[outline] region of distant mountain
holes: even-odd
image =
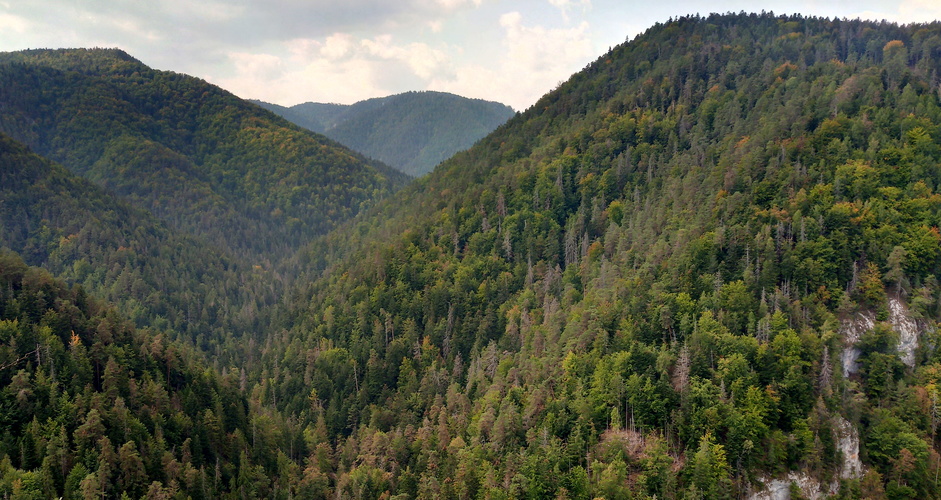
[[[302,127],[321,134],[334,127],[355,105],[350,105],[319,103],[307,102],[290,107],[286,107],[261,101],[253,100],[250,101],[263,107]]]
[[[193,77],[151,69],[119,49],[36,50],[0,54],[0,130],[77,173],[109,189],[182,230],[201,237],[230,252],[261,262],[277,261],[293,252],[295,248],[408,182],[401,173],[263,111],[221,89]]]
[[[470,99],[446,93],[429,92],[410,92],[387,97],[370,99],[349,105],[306,103],[290,107],[284,107],[258,101],[254,102],[301,126],[325,135],[366,155],[381,161],[413,176],[419,176],[431,171],[438,163],[467,148],[513,116],[513,110],[503,104],[476,99]]]

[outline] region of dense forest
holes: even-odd
[[[313,134],[199,79],[170,72],[153,70],[117,49],[71,50],[37,50],[0,54],[0,131],[29,146],[32,150],[93,181],[183,231],[202,238],[228,252],[267,266],[276,265],[299,245],[324,232],[405,183],[408,177],[380,163],[370,161],[322,136]]]
[[[131,324],[64,268],[51,270],[76,284],[71,288],[5,254],[0,261],[0,420],[0,491],[12,497],[295,498],[770,498],[938,498],[941,285],[941,23],[911,26],[754,13],[674,18],[615,48],[485,138],[391,196],[378,195],[350,220],[296,248],[281,269],[293,276],[291,287],[244,336],[231,335],[212,318],[194,334],[213,337],[214,350],[187,339],[172,340],[150,323]],[[60,168],[8,140],[2,179],[16,179],[18,162],[59,181],[38,182],[40,192],[95,191]],[[55,219],[32,207],[26,181],[4,192],[2,210],[20,210],[43,223],[1,233],[3,247],[16,236],[49,253],[41,228],[60,238]],[[261,271],[234,264],[226,270],[240,276]],[[59,195],[57,205],[79,203]]]
[[[414,177],[426,174],[442,161],[469,147],[514,115],[513,110],[503,104],[476,99],[470,99],[447,93],[426,91],[422,92],[411,92],[366,100],[350,105],[307,103],[286,107],[260,102],[258,104],[301,126],[325,135],[369,157],[374,158]]]
[[[202,350],[221,356],[220,345],[227,337],[236,336],[245,341],[243,335],[264,328],[265,311],[276,302],[281,287],[274,271],[246,264],[195,238],[171,229],[150,213],[133,207],[90,182],[77,177],[64,168],[31,152],[24,146],[0,133],[0,241],[6,250],[17,252],[24,260],[80,286],[93,295],[116,304],[124,316],[140,327],[152,326],[172,338],[200,345]]]
[[[283,106],[258,100],[250,100],[254,103],[306,129],[322,134],[328,129],[333,127],[350,110],[351,105],[332,103],[323,103],[307,102],[291,106]]]
[[[217,498],[229,492],[234,497],[265,497],[287,487],[271,481],[260,463],[290,463],[285,451],[260,445],[254,428],[259,417],[248,420],[253,405],[238,372],[205,370],[198,356],[150,330],[137,330],[109,307],[90,297],[80,286],[69,288],[40,269],[30,268],[16,257],[0,253],[0,418],[0,490],[5,498]]]

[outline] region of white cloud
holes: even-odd
[[[901,0],[897,5],[896,10],[884,10],[876,11],[870,10],[864,11],[854,15],[846,16],[851,18],[876,19],[884,19],[888,21],[900,23],[923,23],[935,21],[941,19],[941,3],[936,0]]]
[[[919,22],[929,22],[941,19],[941,4],[936,0],[907,0],[901,2],[899,6],[899,21],[904,23]]]
[[[570,8],[576,5],[580,5],[587,6],[591,4],[590,0],[575,0],[577,1],[569,0],[548,0],[550,4],[557,8],[565,10]]]
[[[566,23],[570,22],[569,15],[569,10],[576,6],[581,6],[586,8],[591,5],[591,0],[548,0],[549,4],[561,10],[562,16]]]
[[[26,19],[20,16],[14,15],[12,14],[0,13],[0,31],[7,31],[21,34],[26,32],[31,28],[32,24]]]
[[[540,96],[581,68],[593,55],[588,22],[573,27],[555,28],[527,24],[520,12],[509,12],[498,17],[498,25],[502,34],[497,54],[485,63],[463,62],[464,47],[400,41],[390,33],[362,39],[347,33],[335,33],[322,39],[295,39],[284,44],[285,56],[253,55],[246,52],[231,53],[229,57],[235,68],[235,75],[215,82],[241,95],[282,104],[292,104],[305,101],[350,102],[411,89],[424,89],[446,91],[466,96],[500,101],[519,109],[527,108]]]
[[[216,79],[216,83],[244,97],[256,98],[281,104],[291,104],[308,101],[337,102],[349,103],[368,98],[402,91],[402,79],[413,82],[408,88],[421,88],[424,82],[441,73],[448,73],[450,58],[446,52],[423,43],[398,43],[394,37],[387,34],[361,39],[346,33],[335,33],[322,40],[308,39],[295,39],[283,44],[286,56],[232,52],[228,56],[235,70],[230,77]]]
[[[275,56],[267,54],[256,54],[241,52],[235,52],[228,55],[239,74],[243,75],[256,79],[262,79],[270,75],[280,72],[282,67],[281,59]]]
[[[501,15],[499,22],[504,31],[503,46],[504,50],[496,63],[492,65],[466,65],[456,68],[454,78],[435,78],[429,84],[429,89],[453,92],[465,96],[500,100],[519,110],[527,108],[540,96],[581,68],[593,56],[593,49],[589,35],[589,26],[586,21],[573,28],[551,28],[524,25],[522,15],[516,11]]]
[[[233,53],[228,56],[237,70],[232,77],[216,79],[215,83],[234,92],[244,98],[255,98],[275,103],[292,104],[313,100],[349,103],[360,100],[368,96],[380,95],[385,91],[374,83],[376,79],[372,65],[361,59],[339,60],[321,57],[299,64],[292,60],[289,65],[280,57],[268,54],[257,55],[244,53]]]
[[[361,44],[368,54],[387,60],[402,61],[419,77],[423,79],[431,78],[438,70],[445,67],[448,62],[448,57],[443,51],[435,49],[424,43],[412,43],[405,45],[395,45],[390,35],[383,35],[370,40],[363,40]]]
[[[149,42],[157,42],[164,39],[165,34],[157,30],[151,29],[144,23],[140,20],[132,17],[115,17],[111,18],[104,18],[99,21],[101,25],[109,25],[118,31],[138,37]]]
[[[560,66],[565,66],[592,54],[592,46],[587,34],[589,25],[584,21],[577,28],[563,29],[548,29],[541,26],[528,27],[521,24],[522,19],[519,13],[514,12],[501,16],[500,23],[506,30],[505,44],[508,50],[507,58],[515,65],[520,65],[533,72],[544,73]]]
[[[320,54],[330,60],[338,60],[347,56],[353,48],[355,41],[351,35],[347,34],[338,33],[328,37],[324,43],[320,47]]]

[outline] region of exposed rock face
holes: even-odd
[[[795,484],[800,490],[802,496],[809,499],[820,499],[837,493],[839,489],[839,482],[835,480],[827,484],[823,484],[806,472],[790,472],[784,478],[766,479],[762,490],[750,492],[749,500],[789,500],[791,496],[791,485]],[[908,367],[914,367],[919,337],[926,328],[912,317],[906,305],[896,297],[888,299],[889,313],[889,322],[899,337],[898,350],[901,359]],[[875,327],[876,319],[872,311],[861,311],[842,321],[840,331],[844,346],[841,356],[843,375],[847,377],[858,372],[860,351],[856,346],[861,337]],[[834,436],[836,445],[842,456],[839,472],[839,479],[857,479],[863,476],[864,467],[859,457],[859,434],[855,426],[838,414],[834,419]]]
[[[906,305],[896,297],[890,297],[888,301],[889,311],[889,322],[899,337],[898,350],[900,358],[904,364],[911,368],[915,367],[915,353],[920,335],[924,329],[911,315]],[[840,333],[844,340],[844,349],[841,355],[844,378],[857,372],[859,368],[858,364],[859,350],[855,345],[863,335],[875,326],[875,315],[868,310],[854,314],[851,318],[842,321]]]
[[[764,480],[764,488],[759,491],[753,491],[748,496],[748,500],[789,500],[791,496],[791,484],[795,484],[800,490],[802,497],[812,500],[822,499],[834,495],[839,492],[839,482],[834,480],[827,484],[823,484],[806,472],[792,472],[781,478]],[[859,439],[857,430],[851,423],[841,416],[837,415],[834,420],[835,427],[834,431],[837,447],[842,454],[842,460],[839,472],[840,479],[851,479],[860,478],[863,474],[863,465],[859,458]]]
[[[837,494],[839,487],[839,483],[835,481],[825,486],[805,472],[790,472],[783,478],[770,480],[765,483],[765,488],[760,491],[752,492],[747,496],[748,500],[790,500],[790,487],[793,482],[800,490],[801,496],[809,500],[819,500]]]
[[[760,491],[751,493],[747,498],[750,500],[788,500],[790,497],[790,480],[782,479],[775,479],[766,483],[766,488]]]
[[[792,484],[799,488],[801,497],[813,500],[825,498],[837,494],[840,488],[839,479],[860,479],[867,470],[859,458],[860,439],[857,427],[841,415],[837,414],[832,417],[834,442],[841,455],[841,462],[837,472],[839,476],[831,478],[829,483],[820,481],[807,471],[792,471],[783,477],[761,479],[761,490],[751,490],[746,498],[750,500],[790,500]],[[900,360],[911,369],[916,365],[916,353],[921,337],[936,328],[928,322],[917,319],[913,316],[908,307],[898,296],[890,296],[887,302],[889,314],[888,322],[898,337],[897,349]],[[859,360],[862,351],[856,346],[861,338],[876,327],[876,317],[873,311],[860,311],[843,319],[838,333],[843,341],[841,360],[844,379],[860,371]]]
[[[842,454],[842,462],[840,470],[840,477],[843,479],[854,479],[863,476],[863,466],[859,458],[859,438],[857,430],[851,423],[841,416],[838,416],[835,422],[836,445]]]
[[[846,377],[857,372],[859,368],[858,363],[858,359],[860,355],[860,350],[854,346],[858,342],[862,335],[872,329],[875,325],[875,317],[873,313],[868,311],[858,313],[851,318],[843,321],[841,326],[840,333],[844,340],[844,349],[841,355],[842,366],[843,370],[843,376]]]
[[[899,336],[898,350],[902,362],[912,369],[915,365],[915,351],[918,345],[919,330],[918,325],[911,316],[907,307],[898,298],[889,297],[889,320],[892,325],[893,329]]]

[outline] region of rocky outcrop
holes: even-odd
[[[898,351],[901,361],[910,368],[915,368],[915,353],[918,347],[919,339],[928,327],[914,318],[905,304],[897,297],[889,297],[888,302],[889,316],[888,321],[898,336]],[[839,334],[843,339],[844,348],[841,357],[844,378],[857,372],[859,368],[858,363],[860,352],[856,344],[863,335],[875,327],[875,315],[870,311],[861,311],[842,321]]]
[[[846,377],[857,372],[859,368],[858,363],[858,359],[860,355],[860,350],[854,346],[863,335],[875,326],[875,318],[874,313],[867,311],[857,313],[850,318],[842,321],[840,330],[840,334],[844,341],[844,349],[841,355],[841,361],[843,372],[843,376]]]
[[[806,472],[790,472],[783,478],[767,480],[762,490],[752,492],[747,496],[748,500],[789,500],[791,496],[791,484],[795,484],[800,490],[802,497],[811,500],[820,500],[836,494],[839,489],[839,483],[834,481],[827,485],[822,484]]]
[[[859,437],[857,429],[851,423],[841,416],[838,416],[835,421],[835,427],[834,432],[836,439],[836,446],[842,455],[842,459],[840,471],[840,478],[845,479],[853,479],[860,478],[863,474],[863,465],[859,458]]]
[[[781,478],[768,478],[763,480],[761,489],[751,491],[747,498],[751,500],[789,500],[791,496],[791,485],[795,484],[800,491],[801,497],[813,500],[826,498],[839,493],[839,481],[835,478],[828,483],[822,483],[805,471],[793,471]],[[857,479],[863,476],[864,468],[859,458],[859,436],[856,428],[851,423],[838,414],[834,420],[834,436],[837,448],[841,453],[842,458],[839,470],[839,479]]]
[[[899,336],[898,350],[902,362],[910,368],[914,368],[915,364],[915,352],[918,346],[918,341],[920,334],[920,329],[918,323],[911,315],[906,305],[902,303],[897,297],[891,297],[888,302],[889,304],[889,320],[893,329]]]
[[[822,483],[805,471],[797,472],[793,471],[780,478],[768,478],[762,481],[762,488],[749,494],[747,498],[751,500],[789,500],[791,496],[791,484],[796,485],[799,489],[802,497],[809,499],[821,499],[836,494],[840,488],[837,477],[828,483]],[[928,327],[915,319],[905,304],[895,296],[888,299],[889,316],[888,321],[898,336],[898,352],[903,363],[910,367],[915,367],[915,354],[918,347],[919,339]],[[876,324],[875,314],[870,311],[860,311],[843,320],[839,331],[844,347],[840,357],[844,378],[859,372],[859,357],[861,352],[857,345],[862,336],[874,328]],[[841,462],[838,471],[838,479],[857,479],[863,476],[865,468],[859,457],[859,433],[855,426],[839,414],[833,419],[835,444],[841,455]]]

